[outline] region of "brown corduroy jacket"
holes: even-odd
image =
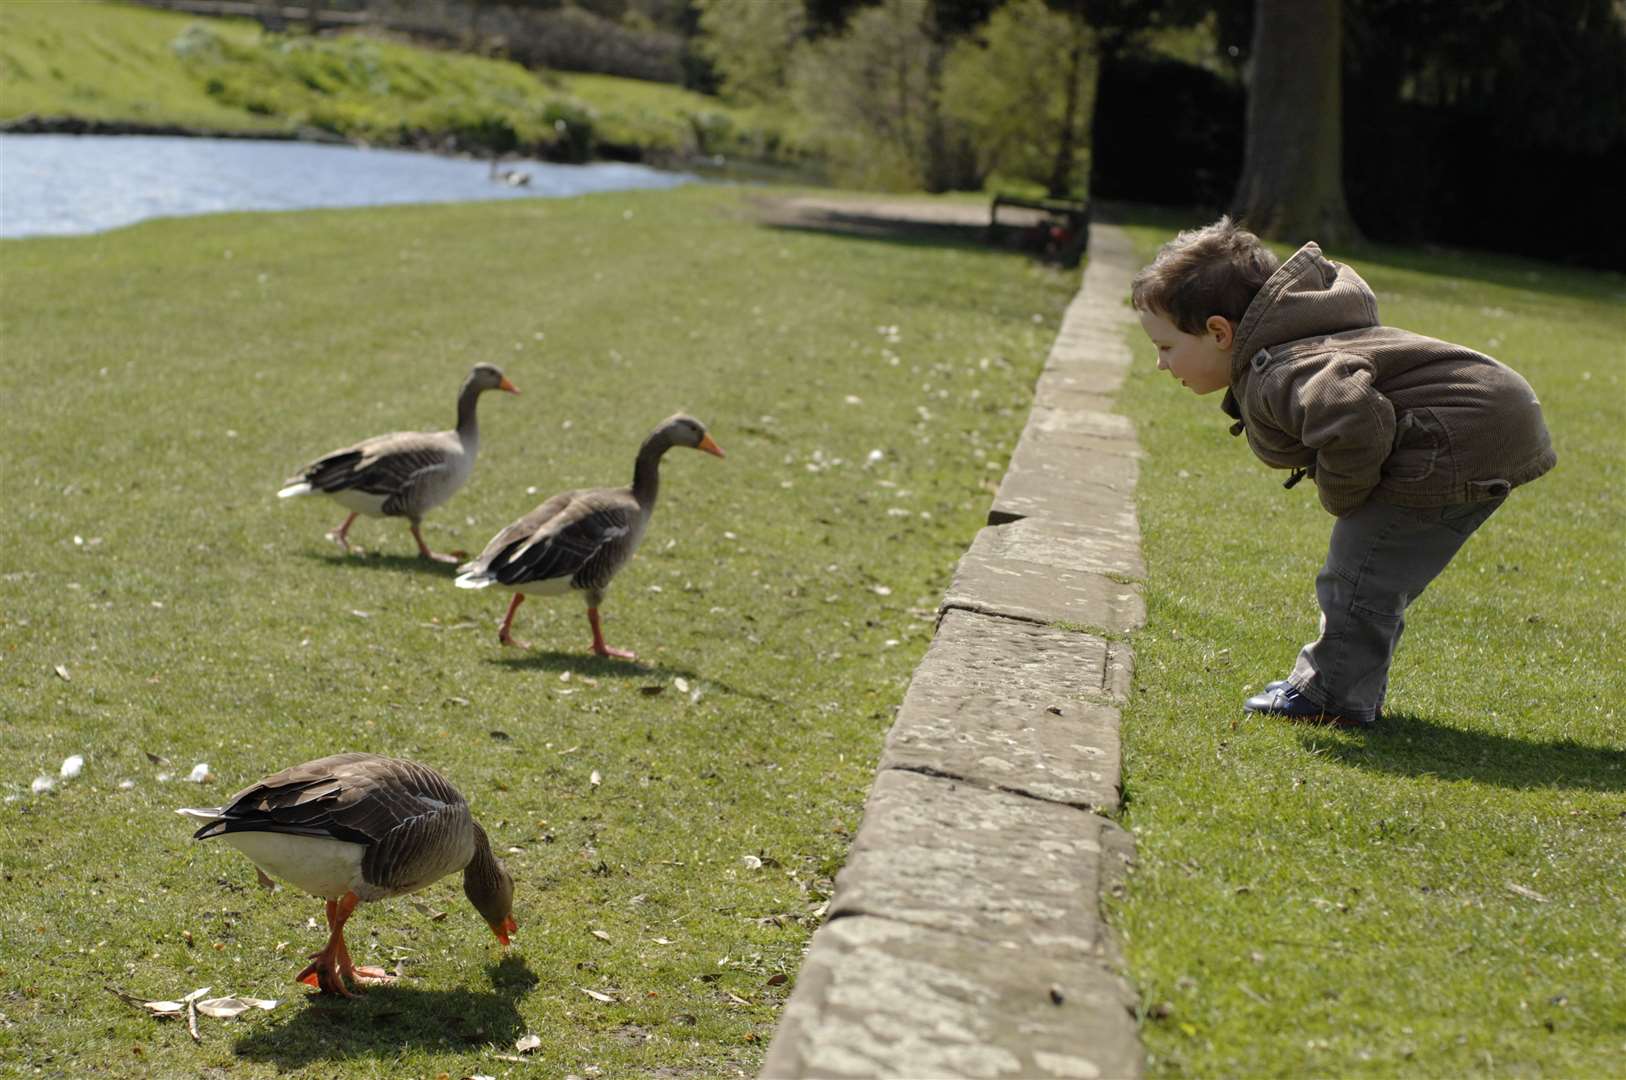
[[[1352,269],[1324,257],[1312,242],[1284,262],[1255,296],[1237,329],[1233,350],[1231,384],[1222,405],[1257,456],[1273,467],[1305,470],[1315,481],[1323,508],[1341,517],[1371,499],[1412,507],[1431,507],[1494,498],[1551,470],[1557,459],[1533,389],[1517,372],[1469,348],[1379,324],[1375,295]]]

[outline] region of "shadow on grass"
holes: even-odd
[[[585,651],[565,651],[534,648],[526,652],[487,658],[487,663],[519,671],[571,672],[574,677],[604,678],[645,681],[651,687],[660,687],[645,691],[652,695],[663,692],[673,679],[679,677],[690,680],[702,680],[722,693],[771,704],[779,704],[779,699],[756,692],[744,690],[689,667],[658,663],[647,663],[641,660],[623,660],[597,656]]]
[[[1307,732],[1302,739],[1315,742],[1319,754],[1353,767],[1404,775],[1468,781],[1516,789],[1557,788],[1609,792],[1626,791],[1626,750],[1580,744],[1566,740],[1546,742],[1456,728],[1409,714],[1385,714],[1377,727],[1349,741],[1338,740],[1330,745]]]
[[[303,554],[307,559],[332,567],[351,567],[400,573],[428,574],[453,579],[456,575],[456,567],[452,564],[436,562],[414,555],[388,554],[372,551],[359,555],[346,554],[336,548],[331,551],[308,551]]]
[[[352,1000],[316,995],[307,996],[305,1008],[280,1025],[244,1037],[234,1045],[238,1057],[275,1063],[280,1071],[299,1069],[314,1062],[361,1058],[392,1059],[405,1049],[426,1049],[462,1053],[481,1045],[511,1046],[527,1027],[516,1006],[539,982],[519,957],[510,956],[486,968],[493,989],[480,991],[464,988],[449,990],[422,989],[398,985],[374,987]]]

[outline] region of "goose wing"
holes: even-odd
[[[376,437],[327,455],[310,464],[289,482],[303,481],[316,490],[329,493],[352,489],[386,497],[385,513],[399,512],[400,505],[416,488],[427,480],[450,470],[454,449],[446,433],[403,432]]]
[[[569,499],[533,531],[509,539],[488,563],[487,571],[502,585],[518,585],[568,577],[579,588],[604,583],[630,552],[629,542],[641,514],[637,503],[625,489],[598,490],[571,493]]]

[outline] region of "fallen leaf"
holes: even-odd
[[[436,909],[424,902],[415,899],[410,901],[413,907],[431,921],[442,921],[449,915],[446,911]]]
[[[657,938],[651,939],[655,944],[664,945],[674,944],[672,940],[664,937],[659,937]]]
[[[593,770],[590,775],[589,781],[591,786],[598,786],[602,783],[601,773],[597,770]]]
[[[597,1001],[604,1003],[616,1003],[617,999],[614,996],[590,989],[586,988],[578,988],[585,994]]]
[[[55,780],[48,776],[44,775],[40,775],[33,780],[31,784],[31,792],[36,795],[49,792],[55,788]]]
[[[663,693],[665,688],[664,685],[647,685],[639,687],[639,692],[644,695],[649,696],[654,696]]]
[[[212,782],[213,776],[208,765],[205,761],[196,764],[187,778],[191,782],[202,784]]]
[[[71,677],[69,671],[65,665],[57,664],[54,669],[56,674],[65,681],[71,681]]]
[[[754,870],[762,868],[763,862],[761,858],[755,855],[748,854],[742,857],[742,862],[746,868]]]
[[[599,929],[593,929],[589,931],[593,936],[607,942],[612,940],[608,933]]]
[[[515,1050],[521,1054],[531,1053],[539,1048],[542,1043],[540,1036],[533,1034],[528,1034],[515,1041]]]
[[[71,779],[78,777],[82,771],[84,764],[84,756],[75,754],[68,757],[62,762],[59,772],[60,778]]]
[[[776,986],[784,984],[787,980],[787,976],[783,973],[776,973],[767,980],[765,986]]]
[[[168,758],[158,754],[155,754],[149,751],[143,751],[149,762],[149,763],[160,766],[168,766],[172,764]]]
[[[686,693],[690,690],[689,682],[684,678],[679,676],[673,679],[673,685],[679,692]]]

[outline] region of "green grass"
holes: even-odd
[[[556,139],[556,120],[582,129],[581,135],[658,156],[696,152],[788,160],[799,158],[793,120],[767,110],[738,109],[679,87],[606,76],[530,72],[515,63],[420,47],[360,34],[317,36],[264,34],[253,21],[201,18],[116,4],[94,3],[0,3],[0,119],[29,114],[190,125],[209,130],[291,132],[309,128],[380,144],[415,143],[454,134],[466,148],[535,149]]]
[[[55,1075],[390,1076],[483,1075],[720,1076],[754,1071],[861,814],[883,735],[932,630],[932,611],[978,525],[1030,404],[1032,383],[1078,279],[993,251],[760,228],[741,189],[695,188],[584,199],[178,219],[93,236],[0,243],[0,395],[6,403],[0,596],[0,1061]],[[195,844],[173,807],[213,803],[273,769],[348,747],[406,756],[439,766],[467,796],[518,880],[516,947],[507,960],[449,878],[421,897],[448,917],[434,922],[403,899],[360,909],[349,934],[358,962],[404,962],[411,979],[351,1003],[307,1002],[292,977],[321,941],[319,903],[294,892],[262,893],[246,860],[223,844]],[[503,651],[495,637],[504,597],[453,589],[450,569],[417,562],[404,524],[361,520],[351,534],[374,554],[346,559],[322,536],[344,513],[326,500],[276,500],[280,480],[313,456],[373,432],[449,425],[459,381],[474,361],[497,361],[524,393],[483,400],[483,453],[469,486],[425,524],[431,543],[473,549],[555,489],[628,480],[637,443],[680,407],[706,420],[728,459],[673,451],[649,536],[603,605],[609,641],[640,652],[637,664],[593,660],[580,598],[532,599],[516,627],[537,651]],[[121,1002],[103,987],[173,999],[197,987],[284,1000],[271,1014],[202,1024],[202,1042]],[[29,782],[84,753],[84,775],[36,797]],[[528,1069],[497,1059],[528,1031],[543,1039]],[[201,788],[182,779],[200,761],[219,777]]]
[[[1136,637],[1135,694],[1125,717],[1127,823],[1136,835],[1140,864],[1114,913],[1146,1011],[1142,1030],[1154,1076],[1618,1076],[1626,1056],[1626,848],[1626,738],[1622,727],[1626,495],[1622,431],[1626,426],[1626,280],[1508,259],[1375,248],[1342,254],[1375,288],[1384,321],[1487,351],[1513,365],[1536,386],[1561,460],[1555,472],[1514,494],[1411,610],[1382,726],[1371,734],[1337,733],[1240,716],[1242,697],[1285,672],[1317,627],[1313,588],[1330,524],[1307,484],[1290,492],[1229,433],[1216,397],[1198,400],[1155,368],[1151,348],[1135,328],[1136,367],[1121,398],[1147,452],[1139,489],[1148,571],[1148,625]],[[1163,221],[1131,230],[1146,259],[1177,225]]]

